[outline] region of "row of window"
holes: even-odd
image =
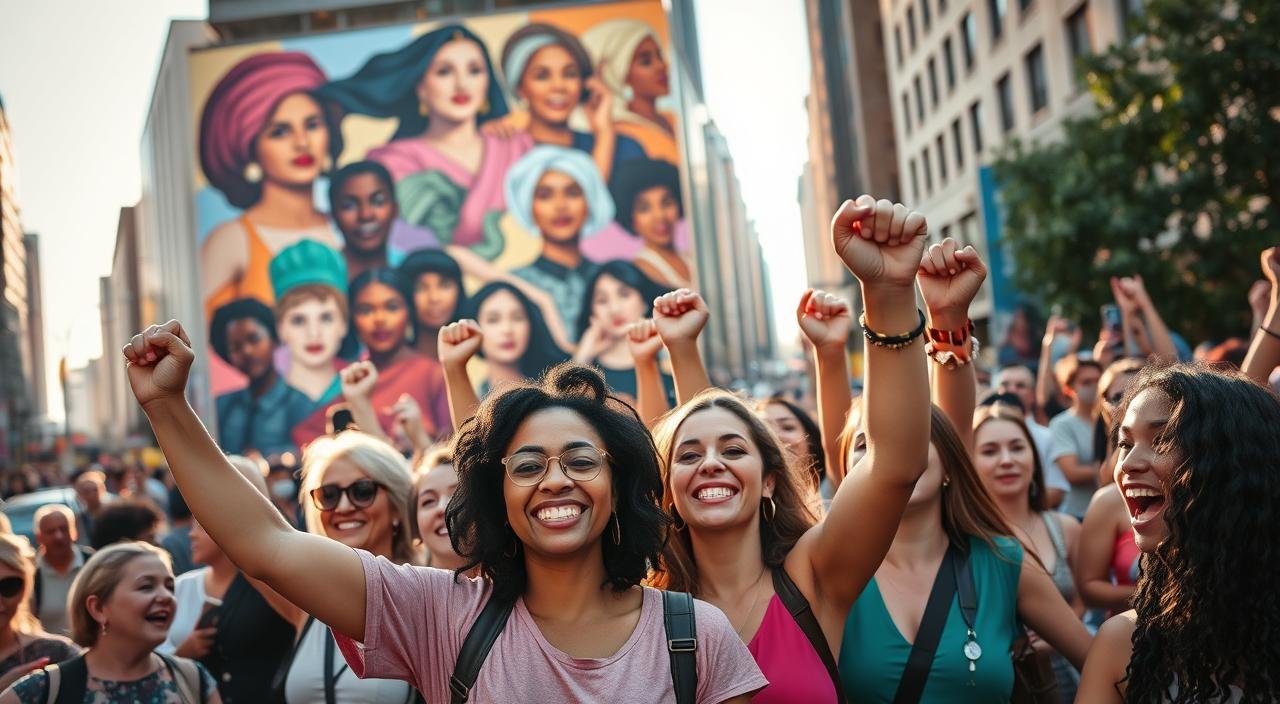
[[[908,6],[905,15],[907,53],[915,52],[919,37],[927,36],[933,24],[931,7],[934,0],[920,0],[921,31],[917,33],[916,8],[913,4]],[[1003,35],[1007,11],[1007,0],[986,0],[992,44],[996,43]],[[962,33],[965,39],[967,56],[971,59],[965,63],[968,67],[971,63],[972,51],[977,41],[977,28],[972,12],[966,12],[961,21]],[[903,46],[903,24],[897,24],[894,28],[894,42],[896,61],[900,67],[904,62],[905,56]],[[1025,14],[1036,0],[1018,0],[1021,10]],[[936,0],[938,7],[938,17],[944,15],[947,9],[947,0]],[[1133,3],[1137,0],[1126,0]]]
[[[950,129],[939,133],[930,145],[923,147],[919,161],[913,157],[907,161],[913,202],[920,202],[922,198],[932,196],[935,189],[934,173],[935,155],[939,188],[945,187],[952,175],[952,166],[957,177],[966,169],[966,152],[964,143],[962,118],[958,117],[950,123]],[[981,101],[974,101],[967,111],[972,154],[976,160],[983,151],[983,125]],[[923,178],[924,191],[921,190],[921,174]],[[949,140],[951,149],[946,148]]]
[[[926,61],[925,70],[912,79],[909,90],[905,88],[901,95],[901,111],[905,135],[911,135],[914,126],[924,124],[926,118],[925,103],[926,85],[930,108],[936,111],[941,101],[937,56],[931,56]],[[1037,44],[1022,58],[1026,73],[1030,110],[1033,115],[1048,107],[1049,98],[1045,59],[1042,44]],[[1089,5],[1085,2],[1063,22],[1069,59],[1076,66],[1079,59],[1093,51],[1088,9]],[[1008,132],[1015,127],[1014,108],[1010,76],[1007,71],[996,83],[996,94],[999,102],[1002,132]],[[952,48],[952,36],[946,36],[941,44],[942,74],[948,94],[955,88],[957,80]],[[961,24],[962,52],[967,70],[972,67],[973,51],[966,24],[971,25],[972,15],[967,13]],[[912,97],[914,97],[914,125],[912,117]]]

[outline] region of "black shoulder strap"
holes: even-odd
[[[82,704],[87,686],[88,672],[84,656],[79,656],[56,666],[60,672],[60,684],[54,704]]]
[[[968,629],[972,631],[976,622],[977,612],[977,604],[976,589],[967,555],[960,555],[954,562],[956,588],[960,611]]]
[[[272,679],[272,691],[283,698],[288,675],[296,658],[298,650],[304,638],[316,619],[309,616],[300,630],[292,647],[281,661]]]
[[[337,704],[336,695],[336,678],[334,670],[334,657],[336,649],[336,641],[331,631],[326,627],[324,633],[325,640],[324,645],[323,679],[325,698],[325,704]]]
[[[685,592],[663,591],[664,624],[671,665],[672,678],[677,704],[692,704],[696,701],[697,679],[696,655],[697,643],[696,621],[692,596]]]
[[[37,568],[34,576],[33,593],[33,607],[34,615],[38,617],[42,602],[43,582],[43,572],[42,568]]]
[[[468,700],[471,689],[477,681],[480,669],[506,623],[514,606],[514,600],[499,600],[491,596],[469,631],[458,653],[454,671],[449,682],[451,704],[462,704]]]
[[[822,661],[834,686],[838,704],[845,704],[847,701],[839,674],[838,667],[826,638],[808,601],[783,568],[773,570],[773,583],[775,591]]]
[[[954,564],[958,557],[958,549],[952,544],[947,549],[934,582],[916,637],[894,699],[894,704],[915,704],[919,702],[932,667],[935,653],[942,634],[956,589],[956,573]]]

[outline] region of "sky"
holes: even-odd
[[[61,396],[56,377],[58,360],[66,355],[71,366],[81,366],[102,353],[98,304],[99,278],[110,273],[119,207],[135,204],[140,194],[139,144],[155,75],[170,19],[206,17],[207,0],[129,0],[125,2],[0,0],[0,92],[13,133],[19,203],[24,230],[40,234],[45,309],[46,381],[52,417],[61,418]],[[755,221],[770,271],[779,342],[789,343],[795,338],[794,299],[805,284],[803,253],[794,243],[802,234],[795,186],[806,157],[807,120],[803,103],[810,77],[802,0],[695,0],[708,112],[729,141],[749,217]]]

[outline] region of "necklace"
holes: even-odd
[[[756,592],[751,605],[745,615],[741,624],[735,628],[735,629],[741,640],[742,636],[742,631],[749,622],[758,604],[760,593],[756,588],[768,569],[767,565],[763,567],[761,572],[750,588]]]

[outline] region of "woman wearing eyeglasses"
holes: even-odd
[[[454,546],[486,579],[461,579],[449,571],[398,564],[388,558],[401,538],[373,528],[373,510],[353,511],[346,504],[366,500],[368,509],[385,498],[350,491],[361,478],[380,479],[363,459],[334,461],[325,445],[323,482],[309,471],[304,487],[339,485],[320,496],[346,519],[332,522],[352,535],[381,536],[380,550],[356,549],[293,530],[266,500],[237,478],[183,395],[194,356],[182,327],[173,320],[134,337],[125,351],[131,388],[145,412],[196,519],[237,565],[333,629],[352,673],[364,677],[391,677],[415,684],[431,703],[451,700],[450,682],[465,636],[486,605],[501,605],[506,613],[468,691],[472,701],[614,701],[671,704],[677,673],[697,673],[693,699],[699,704],[744,703],[767,683],[723,614],[703,602],[687,603],[684,618],[666,610],[662,594],[639,583],[658,558],[668,521],[659,504],[662,483],[652,439],[632,409],[609,397],[599,373],[580,367],[555,369],[538,387],[522,385],[489,396],[458,437],[454,450],[461,484],[446,514]],[[682,647],[687,638],[668,635],[663,616],[669,612],[678,626],[695,625],[696,648]]]
[[[22,539],[8,534],[0,536],[0,674],[0,691],[27,673],[49,664],[55,664],[75,657],[80,650],[68,639],[46,633],[29,608],[29,600],[35,569],[34,556],[31,549]]]

